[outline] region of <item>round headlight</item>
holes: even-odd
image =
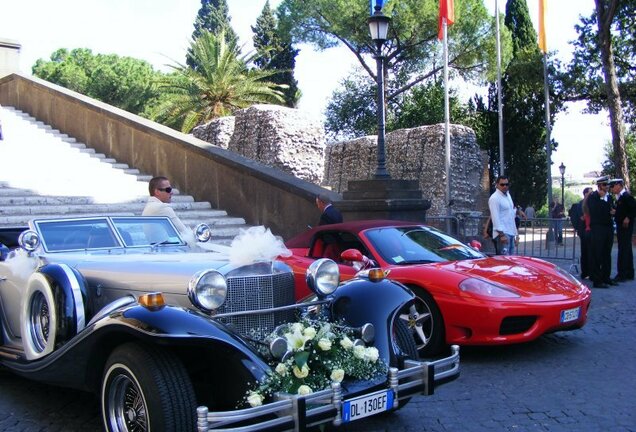
[[[197,241],[202,242],[207,242],[211,239],[212,233],[210,228],[207,224],[201,223],[196,226],[194,230],[195,238],[196,236]]]
[[[28,252],[32,252],[36,250],[40,244],[40,240],[39,236],[36,231],[30,230],[26,230],[19,235],[18,242],[19,245]]]
[[[320,298],[331,294],[335,291],[339,284],[339,269],[337,264],[333,261],[329,259],[324,258],[314,261],[309,267],[306,274],[306,281],[309,288],[316,293]]]
[[[188,293],[190,300],[195,306],[206,311],[212,311],[220,307],[225,301],[227,294],[227,284],[225,279],[219,272],[212,270],[206,270],[196,274],[191,280],[189,284]]]

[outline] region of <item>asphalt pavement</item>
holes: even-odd
[[[593,297],[587,325],[579,330],[546,335],[531,343],[496,347],[464,347],[461,351],[461,375],[458,380],[436,389],[434,396],[416,397],[399,412],[361,420],[338,429],[347,432],[402,431],[477,432],[486,431],[529,431],[636,432],[636,282],[632,281],[607,289],[593,289]],[[101,429],[98,399],[89,394],[31,382],[0,369],[0,431],[95,431]]]

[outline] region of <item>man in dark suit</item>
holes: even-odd
[[[580,250],[581,278],[584,279],[590,276],[589,265],[589,236],[586,232],[586,225],[584,220],[583,207],[583,202],[592,191],[592,187],[586,187],[583,191],[583,199],[576,203],[573,203],[569,211],[569,215],[571,223],[579,238],[580,246]]]
[[[608,193],[609,185],[609,176],[605,176],[597,179],[597,190],[589,194],[587,201],[587,206],[589,210],[590,218],[590,279],[593,283],[593,287],[598,288],[606,288],[610,285],[617,285],[616,282],[610,279],[611,269],[611,251],[613,243],[613,234],[612,215],[614,214],[612,196]]]
[[[616,197],[616,204],[614,218],[616,224],[618,248],[617,267],[617,274],[613,280],[616,282],[621,282],[634,279],[634,270],[632,246],[632,238],[634,226],[634,219],[636,216],[636,201],[632,195],[624,188],[624,183],[622,179],[612,179],[609,184],[611,193]]]
[[[339,223],[344,222],[341,213],[334,207],[330,198],[324,194],[320,194],[316,199],[316,206],[320,209],[321,213],[319,225],[323,225]]]

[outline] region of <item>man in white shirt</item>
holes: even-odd
[[[169,217],[172,222],[179,232],[182,237],[189,243],[193,240],[192,231],[186,227],[178,217],[170,205],[173,190],[167,177],[159,176],[151,179],[149,183],[149,190],[150,196],[141,216],[164,216]]]
[[[509,193],[509,177],[502,175],[496,179],[496,189],[489,199],[488,203],[493,226],[493,238],[497,240],[499,246],[498,250],[501,255],[510,255],[514,254],[517,240],[517,230],[515,222],[516,209]]]

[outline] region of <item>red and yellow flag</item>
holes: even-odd
[[[439,5],[439,15],[438,32],[438,36],[439,40],[443,40],[443,19],[446,19],[447,25],[452,25],[454,22],[454,0],[440,0]]]
[[[539,27],[538,44],[540,49],[543,53],[547,53],[548,49],[547,48],[547,44],[545,22],[545,17],[547,4],[547,0],[539,0]]]

